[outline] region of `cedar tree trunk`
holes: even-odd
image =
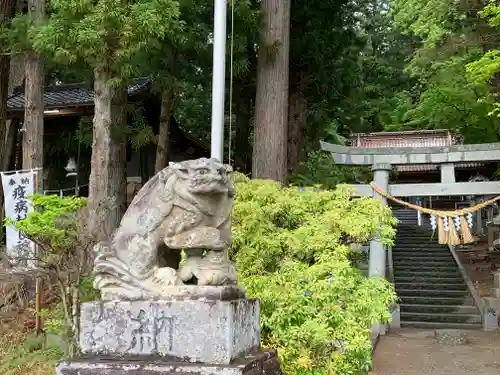
[[[307,120],[307,100],[300,86],[301,85],[294,85],[290,91],[289,104],[288,135],[288,150],[287,154],[288,158],[288,172],[296,172],[300,162],[305,154],[305,135],[304,133]]]
[[[158,137],[157,141],[157,145],[155,165],[155,173],[157,173],[168,166],[168,159],[170,140],[170,125],[174,102],[174,89],[173,85],[169,85],[164,90],[162,94]]]
[[[42,57],[32,51],[26,55],[25,70],[25,108],[24,127],[26,130],[23,135],[23,142],[22,146],[23,152],[23,159],[22,164],[24,169],[33,168],[39,168],[43,167],[43,145],[44,123],[44,74]],[[29,15],[35,23],[42,23],[45,13],[45,0],[28,0],[28,9]]]
[[[91,172],[89,182],[89,196],[88,200],[89,212],[89,229],[98,241],[107,240],[118,226],[126,208],[126,147],[127,143],[124,128],[126,124],[126,113],[127,91],[125,86],[116,87],[108,84],[112,76],[106,64],[102,64],[94,69],[94,97],[95,109],[93,123],[93,137],[91,163]]]
[[[290,15],[291,0],[262,0],[261,7],[264,19],[261,36],[261,44],[259,48],[257,78],[255,120],[255,132],[254,139],[252,171],[253,178],[263,178],[270,179],[285,183],[287,174],[287,139],[289,63]]]

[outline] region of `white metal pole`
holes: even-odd
[[[211,157],[218,159],[219,161],[223,161],[224,124],[225,77],[226,37],[226,26],[227,0],[215,0],[214,15],[213,53],[213,69],[212,92],[211,146]]]

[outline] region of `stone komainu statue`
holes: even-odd
[[[142,187],[131,203],[110,242],[96,245],[95,250],[97,254],[94,264],[95,281],[94,286],[101,291],[103,300],[146,299],[157,299],[173,297],[179,294],[179,290],[186,289],[184,285],[194,284],[201,286],[236,285],[236,273],[228,254],[231,241],[231,216],[235,191],[230,178],[231,167],[223,165],[215,159],[201,159],[173,163],[158,173]],[[180,264],[182,249],[186,255],[185,263]]]

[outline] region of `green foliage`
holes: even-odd
[[[453,0],[392,0],[392,14],[397,24],[409,33],[416,35],[422,38],[425,44],[431,47],[435,47],[448,33],[449,28],[454,21],[463,17],[460,13],[456,6],[457,2]]]
[[[488,82],[496,73],[500,71],[500,50],[496,49],[491,49],[484,54],[481,58],[476,61],[469,63],[467,67],[467,71],[472,80],[479,82]],[[484,8],[484,10],[479,14],[483,17],[487,18],[489,25],[497,29],[500,27],[500,6],[492,4]]]
[[[496,48],[497,32],[494,28],[498,15],[494,5],[487,6],[484,11],[480,2],[472,2],[425,0],[393,0],[391,14],[401,31],[418,39],[414,53],[407,57],[406,71],[417,81],[410,90],[413,105],[404,113],[402,127],[408,129],[449,129],[460,133],[466,143],[496,142],[499,138],[498,121],[491,115],[497,112],[498,106],[495,99],[495,83],[490,80],[500,68]],[[395,126],[387,129],[395,130]]]
[[[143,115],[143,109],[139,107],[133,107],[129,109],[132,120],[131,124],[127,126],[124,130],[127,136],[130,140],[131,144],[134,149],[139,149],[146,146],[152,142],[154,138],[153,128],[147,123]]]
[[[341,187],[333,191],[318,191],[314,189],[281,188],[278,183],[270,181],[249,180],[241,175],[236,175],[237,197],[233,214],[233,237],[232,256],[236,263],[241,282],[247,289],[247,295],[261,298],[262,318],[262,335],[264,344],[278,349],[284,371],[288,374],[297,373],[360,374],[368,369],[371,362],[371,325],[376,322],[386,322],[390,319],[389,308],[396,298],[393,288],[387,281],[375,278],[365,278],[349,261],[349,242],[368,242],[378,231],[384,244],[392,244],[395,221],[390,210],[371,198],[352,199],[349,189]]]
[[[6,218],[6,225],[15,225],[16,229],[24,233],[37,243],[49,245],[53,250],[54,255],[62,252],[69,248],[75,241],[70,234],[76,235],[70,232],[76,230],[71,221],[67,219],[67,215],[72,214],[86,205],[86,198],[76,197],[69,197],[61,198],[55,195],[40,195],[36,194],[31,197],[35,210],[29,213],[26,219],[15,222],[10,218]],[[70,227],[66,226],[65,223],[70,223]]]
[[[489,115],[494,107],[494,101],[491,95],[489,86],[483,82],[471,82],[467,74],[466,69],[468,62],[474,59],[477,53],[472,53],[467,56],[451,58],[439,63],[435,63],[435,72],[421,91],[419,101],[414,108],[406,112],[407,128],[445,129],[460,132],[463,136],[466,143],[481,143],[498,141],[498,134],[495,119]]]
[[[484,54],[481,58],[467,65],[467,71],[473,81],[480,82],[486,82],[490,80],[500,69],[500,50],[490,50]]]
[[[368,183],[371,179],[371,172],[368,168],[337,165],[333,162],[331,155],[322,151],[313,151],[309,153],[304,161],[300,163],[298,171],[290,176],[289,180],[292,185],[299,186],[308,186],[319,185],[324,188],[331,189],[342,183]]]
[[[43,335],[37,336],[33,334],[21,334],[14,329],[7,330],[0,326],[0,335],[2,338],[0,345],[0,371],[5,375],[21,375],[25,374],[40,375],[48,375],[53,373],[56,361],[61,359],[62,353],[58,347],[51,347],[44,342],[45,338]]]
[[[55,334],[63,338],[68,339],[67,335],[69,330],[62,301],[56,304],[56,305],[46,309],[42,309],[40,315],[44,320],[44,331],[47,333]],[[99,300],[99,293],[93,287],[93,277],[87,276],[83,277],[79,285],[79,301],[80,303]]]
[[[25,219],[15,222],[11,218],[6,218],[6,225],[13,225],[38,245],[36,259],[41,274],[46,274],[50,280],[56,280],[59,290],[59,303],[52,309],[41,312],[47,319],[47,330],[60,336],[63,341],[67,344],[68,354],[73,355],[77,352],[76,340],[79,333],[78,310],[79,303],[84,301],[98,299],[98,293],[93,290],[90,275],[92,261],[91,250],[95,242],[87,232],[86,199],[77,197],[59,197],[55,195],[35,195],[31,197],[34,208]]]
[[[42,309],[39,315],[44,319],[44,328],[45,332],[53,334],[61,335],[63,338],[67,333],[68,329],[65,318],[62,303],[58,303],[57,305],[48,309]]]
[[[130,77],[135,69],[131,63],[133,57],[147,47],[149,43],[168,34],[176,32],[183,26],[177,22],[179,14],[179,3],[173,0],[143,0],[139,1],[121,0],[113,0],[83,1],[51,0],[49,4],[50,10],[47,22],[38,29],[31,28],[30,33],[34,48],[38,51],[49,55],[57,61],[67,64],[75,63],[80,59],[84,60],[91,66],[105,65],[111,71],[126,77]]]

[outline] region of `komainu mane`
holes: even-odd
[[[231,242],[231,215],[235,190],[230,178],[231,167],[225,166],[216,160],[203,158],[171,164],[146,183],[134,198],[110,242],[96,245],[97,256],[94,263],[95,287],[101,291],[103,300],[124,299],[156,299],[173,297],[183,285],[215,286],[236,284],[236,273],[228,255]],[[187,258],[181,265],[181,251],[185,252]]]

